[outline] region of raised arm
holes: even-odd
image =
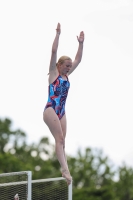
[[[57,52],[59,40],[60,35],[61,31],[60,24],[60,23],[57,24],[56,33],[56,34],[52,47],[51,57],[49,69],[49,74],[52,70],[56,69],[56,64],[57,56]]]
[[[84,31],[80,32],[79,38],[77,35],[77,39],[79,43],[77,54],[76,53],[75,59],[72,64],[72,68],[70,70],[68,74],[69,75],[73,72],[81,61],[82,57],[83,49],[84,36],[84,32],[82,32]]]

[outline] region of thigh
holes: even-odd
[[[63,137],[63,134],[61,124],[59,119],[53,108],[50,107],[46,109],[43,114],[43,119],[46,124],[50,130],[50,131],[53,135],[55,139],[56,140],[57,140],[62,137]]]
[[[64,116],[60,119],[60,122],[63,134],[64,138],[66,137],[67,125],[66,115],[62,115]]]

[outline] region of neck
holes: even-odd
[[[61,76],[65,76],[67,75],[58,71]]]
[[[60,74],[59,72],[60,76],[65,77],[68,75],[66,74]]]

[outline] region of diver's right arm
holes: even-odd
[[[57,56],[57,52],[59,41],[59,39],[61,31],[60,27],[60,23],[58,23],[57,26],[56,30],[56,34],[52,47],[51,57],[49,69],[49,73],[54,70],[56,69]]]

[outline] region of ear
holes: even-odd
[[[57,68],[58,68],[63,64],[59,63],[57,64]]]

